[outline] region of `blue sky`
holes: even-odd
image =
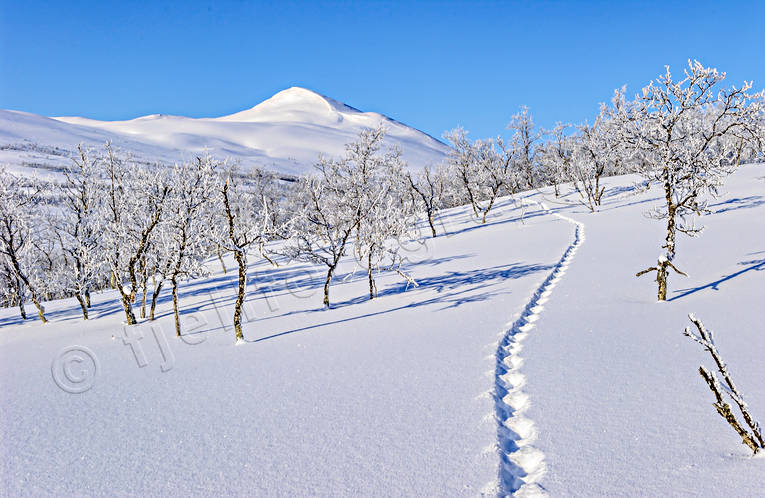
[[[736,3],[716,2],[279,2],[72,2],[0,1],[0,108],[22,110],[47,115],[80,115],[100,119],[126,119],[155,112],[208,118],[248,108],[289,86],[304,86],[364,110],[381,112],[438,137],[446,130],[462,124],[475,138],[500,134],[520,105],[528,105],[539,124],[550,127],[557,121],[579,122],[594,116],[598,102],[609,99],[613,89],[626,83],[631,94],[661,72],[666,63],[679,71],[690,57],[727,72],[730,84],[753,78],[757,89],[765,88],[765,2]]]

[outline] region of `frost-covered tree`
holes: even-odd
[[[449,166],[456,176],[472,208],[474,215],[484,223],[497,198],[502,195],[512,194],[519,189],[520,180],[514,159],[515,152],[512,145],[506,145],[503,139],[499,137],[495,140],[478,140],[471,142],[467,137],[467,133],[461,127],[445,134],[445,138],[451,143],[452,147],[449,160]]]
[[[416,207],[420,209],[424,210],[433,237],[437,236],[435,225],[435,217],[439,210],[444,206],[445,198],[445,194],[447,189],[446,176],[444,169],[440,167],[433,168],[425,166],[420,174],[413,177],[410,172],[405,175],[410,188],[410,194]]]
[[[72,164],[63,171],[64,180],[56,185],[56,190],[59,195],[59,213],[53,217],[54,228],[64,260],[64,269],[60,276],[60,283],[64,293],[74,295],[81,308],[83,319],[87,320],[90,303],[90,292],[97,284],[103,265],[99,247],[99,240],[101,236],[99,164],[92,151],[85,149],[80,143],[77,156],[72,158]]]
[[[3,304],[9,306],[18,306],[20,315],[23,321],[27,319],[26,312],[24,306],[27,296],[26,290],[17,274],[7,261],[4,259],[0,261],[0,282],[3,282],[0,286],[0,298]]]
[[[255,190],[252,184],[248,184],[244,175],[240,174],[236,167],[229,167],[222,174],[217,176],[217,205],[213,208],[218,215],[217,225],[223,228],[219,231],[213,231],[214,243],[233,254],[238,267],[238,286],[233,318],[236,342],[244,341],[242,329],[242,309],[246,295],[247,265],[247,250],[254,246],[262,248],[270,231],[268,207],[264,197]]]
[[[339,263],[344,255],[356,229],[361,211],[360,199],[345,195],[349,188],[347,179],[338,174],[338,161],[321,157],[317,166],[320,173],[301,180],[298,195],[303,202],[300,210],[292,221],[290,241],[286,251],[290,258],[324,265],[327,271],[323,291],[323,305],[330,307],[329,291],[332,278]]]
[[[592,125],[588,124],[579,125],[577,134],[571,138],[573,152],[568,163],[567,173],[580,197],[580,202],[593,212],[600,206],[605,187],[601,185],[601,179],[605,176],[612,175],[619,171],[626,154],[621,133],[615,116],[623,105],[621,93],[617,93],[613,101],[613,108],[601,103],[599,114]]]
[[[144,290],[148,285],[150,279],[152,292],[149,310],[149,320],[155,320],[156,306],[162,290],[170,272],[175,258],[175,246],[172,232],[170,229],[170,223],[166,222],[160,224],[157,228],[150,242],[151,246],[147,253],[151,255],[151,260],[147,264],[147,278],[144,284]]]
[[[16,281],[17,296],[21,301],[20,305],[23,309],[23,289],[27,290],[42,323],[47,323],[44,306],[42,304],[45,276],[40,274],[39,254],[35,243],[40,234],[39,205],[41,201],[41,190],[34,180],[23,180],[0,167],[0,253],[7,269],[11,269],[12,279]]]
[[[415,205],[411,200],[409,189],[411,182],[407,180],[403,172],[404,165],[398,148],[390,148],[383,150],[384,129],[361,132],[358,141],[348,145],[346,161],[350,168],[353,192],[362,208],[358,212],[355,243],[354,249],[360,265],[366,269],[368,279],[370,300],[376,296],[374,273],[385,270],[395,270],[409,281],[413,281],[410,276],[400,270],[403,260],[401,253],[401,242],[413,237],[416,229],[415,218]]]
[[[567,132],[571,125],[558,122],[554,128],[545,132],[548,138],[540,148],[538,152],[540,181],[546,185],[552,185],[554,188],[554,194],[556,198],[560,196],[560,184],[570,180],[571,162],[573,154],[573,141]]]
[[[205,212],[215,195],[216,163],[208,154],[203,158],[198,157],[195,161],[175,166],[172,175],[174,182],[169,208],[168,227],[170,242],[169,246],[171,255],[168,275],[171,282],[176,334],[181,335],[178,305],[178,283],[180,278],[190,278],[202,276],[207,272],[203,262],[208,254],[208,241],[206,237],[207,219]],[[227,188],[227,197],[229,208],[231,204]]]
[[[300,181],[296,196],[303,202],[291,224],[291,234],[289,243],[285,249],[287,255],[292,259],[325,265],[327,272],[324,285],[323,300],[324,306],[330,307],[329,292],[331,280],[341,259],[346,253],[347,247],[357,225],[357,207],[350,206],[341,189],[335,188],[330,182],[330,178],[319,175],[312,175]],[[324,171],[324,166],[331,159],[321,158],[319,164],[320,171]]]
[[[398,207],[397,203],[406,202],[401,188],[404,184],[399,150],[383,147],[384,128],[362,130],[357,140],[346,145],[346,154],[338,159],[321,157],[316,167],[319,173],[302,181],[296,197],[302,202],[299,211],[292,223],[292,234],[286,251],[291,258],[321,264],[327,268],[324,290],[324,306],[330,306],[329,293],[331,281],[338,265],[351,243],[355,240],[358,259],[374,260],[381,257],[380,235],[385,229],[376,218],[382,205],[388,203],[391,208]],[[372,276],[375,267],[374,263],[367,268],[370,278],[370,287],[374,287]]]
[[[373,299],[377,294],[377,289],[374,277],[375,273],[382,271],[395,271],[409,283],[413,285],[417,285],[413,277],[401,269],[406,259],[402,251],[406,242],[414,237],[416,233],[416,228],[414,216],[415,212],[411,203],[403,202],[399,196],[386,192],[361,221],[355,246],[356,255],[360,265],[366,270],[369,288],[369,298]]]
[[[133,303],[137,293],[141,264],[150,246],[150,238],[161,220],[170,191],[170,185],[164,168],[142,168],[130,163],[129,158],[119,157],[107,143],[103,167],[106,178],[104,213],[105,228],[102,239],[113,279],[120,294],[128,325],[137,323],[133,309]]]
[[[763,111],[763,92],[750,94],[751,82],[744,82],[741,87],[720,88],[726,74],[704,66],[698,61],[689,62],[684,78],[676,81],[671,74],[668,65],[665,73],[642,90],[633,103],[620,112],[628,150],[639,155],[645,167],[642,172],[646,179],[661,186],[665,199],[664,205],[651,213],[654,218],[666,220],[666,234],[662,252],[656,265],[637,275],[652,271],[657,273],[658,299],[663,302],[666,298],[668,272],[675,257],[677,231],[694,237],[702,230],[693,223],[693,216],[704,212],[706,205],[705,194],[716,196],[726,177],[738,164],[742,148],[739,143],[755,144],[760,136],[759,126]]]
[[[513,116],[507,128],[514,131],[512,138],[512,148],[516,153],[517,168],[520,173],[520,178],[523,186],[529,189],[533,188],[537,185],[536,170],[538,143],[542,135],[536,126],[528,107],[522,106],[520,112]]]

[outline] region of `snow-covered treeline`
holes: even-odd
[[[376,295],[374,275],[381,270],[395,270],[413,284],[417,285],[401,268],[403,260],[397,240],[409,240],[417,235],[415,214],[419,206],[410,191],[413,180],[406,176],[399,150],[384,145],[385,128],[363,131],[356,142],[348,144],[345,157],[319,159],[316,174],[293,182],[257,169],[244,171],[206,155],[173,167],[141,165],[107,144],[101,152],[81,147],[59,182],[20,177],[0,169],[0,250],[3,254],[1,305],[17,307],[25,319],[24,303],[32,302],[45,322],[44,300],[74,296],[80,304],[83,319],[88,319],[91,292],[112,287],[119,292],[127,324],[137,324],[136,314],[153,321],[157,298],[164,286],[171,286],[177,334],[180,330],[177,287],[180,280],[205,276],[209,259],[231,252],[238,267],[238,295],[233,316],[237,339],[241,339],[241,313],[246,289],[248,258],[256,254],[274,263],[265,245],[272,240],[282,241],[270,251],[295,259],[325,264],[328,270],[323,302],[329,306],[329,284],[339,261],[350,254],[366,265],[371,299]]]
[[[17,306],[25,319],[24,304],[31,302],[44,323],[46,300],[74,296],[86,320],[92,292],[108,288],[118,289],[128,325],[137,322],[136,315],[153,320],[158,295],[167,284],[172,288],[176,328],[179,335],[177,282],[205,275],[209,259],[231,251],[238,266],[238,295],[233,316],[237,339],[241,339],[241,308],[245,298],[248,257],[256,254],[273,262],[268,252],[321,265],[327,270],[322,303],[330,305],[330,284],[340,260],[352,256],[367,273],[370,299],[376,297],[375,276],[380,271],[396,271],[413,286],[417,280],[405,270],[400,243],[418,237],[423,226],[435,237],[439,209],[469,204],[477,222],[484,223],[498,197],[544,186],[553,186],[556,197],[562,184],[571,184],[581,203],[594,213],[602,201],[604,176],[636,172],[664,189],[667,204],[652,214],[667,221],[667,235],[658,264],[644,272],[656,270],[660,300],[666,296],[667,270],[673,267],[675,232],[698,233],[689,216],[704,211],[704,194],[714,195],[726,176],[738,163],[762,158],[765,135],[763,93],[750,94],[751,83],[718,90],[725,75],[693,61],[680,81],[673,80],[669,70],[630,101],[619,89],[609,104],[602,104],[594,122],[572,126],[561,123],[551,130],[539,129],[525,107],[509,123],[510,137],[471,140],[461,127],[445,134],[452,150],[444,163],[426,167],[418,173],[408,172],[399,149],[385,144],[385,128],[363,130],[341,157],[319,157],[314,174],[290,182],[259,168],[245,171],[207,155],[171,167],[141,163],[107,145],[101,151],[80,147],[59,181],[22,178],[0,168],[0,306]]]

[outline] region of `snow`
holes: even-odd
[[[687,315],[692,312],[716,333],[716,343],[756,417],[765,417],[765,387],[761,365],[765,341],[762,331],[762,302],[765,280],[765,167],[747,165],[727,180],[724,197],[710,203],[711,214],[698,220],[707,228],[699,238],[679,237],[675,265],[690,276],[670,275],[668,302],[655,303],[656,281],[647,277],[635,278],[634,273],[653,264],[663,237],[663,223],[641,216],[662,197],[656,190],[637,196],[626,194],[611,196],[598,214],[589,215],[584,208],[560,208],[586,225],[587,239],[524,345],[524,374],[529,380],[524,388],[533,402],[526,415],[535,421],[539,436],[534,446],[544,453],[548,471],[541,484],[550,495],[670,494],[749,496],[761,495],[765,478],[765,461],[755,458],[713,408],[714,397],[697,372],[700,365],[715,367],[710,356],[681,332],[690,324]],[[623,178],[608,179],[612,193],[629,185]]]
[[[353,141],[362,129],[375,128],[382,122],[388,129],[386,141],[401,148],[405,159],[413,169],[439,163],[446,157],[448,146],[422,132],[377,113],[363,112],[309,90],[293,86],[250,109],[227,116],[215,118],[194,118],[156,114],[125,121],[101,121],[80,117],[62,117],[48,118],[24,112],[0,110],[0,162],[29,173],[34,165],[60,166],[69,162],[68,155],[79,142],[100,148],[106,140],[112,140],[115,146],[133,153],[138,160],[172,162],[190,159],[206,150],[216,157],[239,161],[245,167],[254,165],[286,174],[299,175],[310,171],[320,155],[339,156],[344,153],[345,144]],[[28,137],[34,137],[37,146],[62,148],[61,154],[52,154],[43,150],[18,150],[33,146]]]
[[[762,382],[762,297],[765,279],[765,167],[743,166],[728,180],[724,197],[710,203],[711,214],[698,220],[708,228],[700,238],[679,237],[675,265],[690,277],[669,276],[669,302],[656,303],[655,281],[634,273],[654,264],[663,239],[662,223],[642,215],[662,199],[657,190],[636,191],[633,176],[608,178],[604,204],[595,214],[577,203],[576,192],[556,201],[548,188],[524,194],[525,208],[501,198],[483,226],[471,220],[468,207],[440,213],[439,237],[411,244],[409,269],[420,285],[413,289],[394,274],[378,278],[379,297],[368,302],[366,276],[349,258],[342,263],[331,291],[334,308],[322,309],[323,268],[282,261],[277,269],[251,256],[245,343],[235,347],[230,322],[236,278],[231,258],[227,275],[211,260],[211,277],[182,284],[180,291],[185,338],[174,338],[170,293],[162,293],[157,322],[126,328],[116,292],[93,295],[92,319],[82,323],[76,300],[48,302],[49,325],[41,326],[35,317],[22,324],[15,309],[0,309],[0,479],[2,495],[371,495],[376,496],[518,494],[583,495],[761,495],[765,460],[752,457],[712,406],[713,396],[697,373],[699,365],[712,366],[710,357],[682,333],[692,311],[715,333],[716,343],[755,417],[765,417],[765,386]],[[58,382],[93,383],[90,389],[72,395],[58,387]],[[353,114],[329,102],[325,113]]]

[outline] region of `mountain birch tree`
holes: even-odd
[[[414,282],[409,275],[400,270],[403,260],[400,252],[403,241],[414,236],[416,228],[415,217],[415,206],[409,193],[411,177],[407,180],[403,172],[404,167],[400,151],[396,148],[382,149],[383,133],[362,133],[358,142],[349,145],[348,156],[351,164],[355,164],[358,174],[353,177],[354,187],[362,207],[359,211],[354,249],[360,266],[366,269],[369,286],[369,296],[372,300],[377,294],[374,276],[377,271],[394,270],[410,282]],[[359,150],[365,151],[362,155],[357,154]]]
[[[63,171],[64,181],[55,185],[60,198],[61,214],[55,217],[54,227],[66,264],[67,271],[62,276],[64,291],[73,294],[81,307],[83,319],[87,320],[90,303],[90,290],[96,283],[102,268],[99,251],[100,223],[99,169],[98,158],[94,157],[92,151],[84,149],[81,143],[78,147],[78,155],[73,157],[72,164]]]
[[[26,298],[26,292],[20,279],[14,270],[5,259],[0,260],[0,282],[2,282],[2,286],[0,286],[0,297],[4,306],[18,306],[20,316],[22,320],[26,320],[27,317],[24,305]]]
[[[366,270],[370,300],[377,296],[377,290],[374,275],[381,271],[395,271],[409,283],[416,286],[416,281],[406,272],[401,269],[405,260],[402,250],[407,241],[415,237],[416,233],[415,214],[414,204],[407,202],[402,202],[402,193],[386,189],[379,199],[367,213],[360,223],[355,246],[355,251],[360,266]]]
[[[174,246],[172,235],[166,226],[161,225],[154,236],[152,246],[153,260],[149,270],[152,287],[152,293],[149,310],[149,320],[153,321],[155,318],[156,307],[159,297],[170,272],[175,259]]]
[[[291,234],[286,253],[292,259],[320,264],[326,267],[326,276],[323,291],[323,303],[325,307],[330,307],[329,291],[332,278],[341,259],[346,253],[347,247],[357,226],[359,207],[353,207],[343,195],[343,191],[330,183],[332,176],[314,175],[301,180],[297,195],[303,203],[297,215],[291,223]],[[331,159],[321,158],[319,164],[319,169],[323,174],[328,168],[324,167]]]
[[[146,169],[137,167],[115,153],[107,143],[104,164],[106,180],[105,218],[106,228],[103,238],[109,259],[110,269],[117,288],[120,294],[128,326],[137,323],[133,309],[133,303],[137,294],[139,275],[139,265],[150,246],[150,237],[161,220],[170,189],[165,171],[161,168]],[[126,279],[129,285],[123,284]]]
[[[411,282],[411,277],[400,271],[399,245],[391,240],[412,232],[414,225],[413,210],[399,149],[384,146],[385,127],[362,130],[357,140],[346,145],[346,155],[338,159],[321,157],[317,165],[318,174],[302,180],[296,197],[301,203],[298,216],[293,220],[290,240],[286,251],[290,258],[321,264],[327,268],[323,302],[326,307],[330,306],[329,292],[331,282],[338,265],[352,243],[358,262],[367,272],[370,299],[375,297],[374,273],[382,269],[394,269]]]
[[[444,205],[444,196],[446,189],[446,182],[445,173],[443,169],[439,167],[433,168],[425,166],[420,174],[415,177],[409,172],[405,175],[410,188],[410,194],[414,202],[417,207],[424,210],[433,238],[437,236],[435,225],[435,217],[437,213]]]
[[[205,237],[206,225],[205,211],[215,194],[215,186],[216,164],[209,155],[191,162],[175,166],[172,175],[174,182],[170,205],[169,228],[171,242],[170,246],[173,257],[168,259],[171,263],[168,275],[172,284],[172,296],[176,335],[180,337],[181,331],[178,304],[178,283],[180,278],[198,277],[205,274],[204,260],[207,255],[207,242]],[[228,187],[225,194],[227,209],[227,217],[231,210],[231,203]]]
[[[295,221],[290,252],[297,259],[325,265],[327,271],[324,286],[323,303],[326,308],[330,306],[329,292],[331,281],[338,265],[352,240],[353,234],[357,231],[362,214],[365,200],[360,191],[361,170],[352,162],[346,158],[334,159],[321,157],[317,165],[318,174],[307,179],[302,183],[301,196],[304,200],[303,208]],[[375,139],[367,134],[367,139]]]
[[[626,143],[633,153],[639,154],[647,166],[641,172],[648,181],[660,185],[664,194],[664,205],[650,213],[653,218],[666,220],[666,233],[662,252],[656,265],[637,274],[655,272],[658,285],[658,301],[666,300],[668,271],[675,268],[673,263],[676,253],[676,232],[697,236],[703,230],[693,222],[693,216],[702,214],[706,208],[705,194],[715,197],[727,176],[738,164],[742,148],[739,143],[756,143],[762,131],[758,128],[763,112],[763,93],[750,93],[752,82],[744,82],[741,87],[720,88],[726,74],[704,66],[698,61],[689,62],[682,79],[675,81],[667,65],[665,74],[652,81],[621,114],[626,134]]]
[[[297,196],[303,202],[299,213],[293,222],[291,240],[287,250],[290,258],[321,264],[327,268],[324,289],[324,306],[330,307],[329,292],[331,281],[338,265],[351,242],[355,241],[359,250],[359,244],[372,243],[366,236],[372,228],[372,219],[377,208],[390,193],[393,183],[397,181],[403,184],[400,162],[400,152],[395,149],[383,149],[384,127],[362,130],[357,140],[346,145],[346,155],[338,159],[321,157],[317,165],[318,174],[302,181]],[[374,259],[375,247],[367,247],[360,259]],[[373,268],[367,267],[371,287],[375,286],[371,274]]]
[[[580,194],[580,202],[593,213],[600,205],[606,187],[601,185],[601,179],[618,171],[627,154],[614,116],[622,104],[618,93],[613,110],[605,104],[601,104],[599,113],[593,125],[585,124],[578,126],[578,134],[572,137],[573,152],[568,163],[568,174],[573,183],[575,190]]]
[[[479,140],[472,142],[467,138],[467,134],[463,129],[459,128],[445,134],[445,138],[451,143],[452,149],[449,160],[450,167],[457,177],[471,205],[475,217],[485,224],[487,215],[500,195],[512,194],[518,190],[519,180],[514,159],[515,151],[512,144],[506,145],[503,139],[499,137],[495,140]]]
[[[246,183],[245,178],[235,167],[228,167],[217,179],[217,194],[218,204],[214,208],[219,214],[220,223],[224,227],[215,242],[226,251],[232,252],[238,268],[238,283],[233,318],[236,343],[244,341],[242,329],[242,309],[246,295],[247,273],[247,250],[253,246],[262,247],[270,230],[268,226],[269,216],[265,198],[258,195],[253,186]]]
[[[509,130],[513,130],[512,143],[512,147],[516,152],[517,167],[520,173],[521,182],[521,186],[530,189],[534,188],[537,184],[536,169],[538,143],[541,137],[541,133],[536,127],[528,107],[522,106],[520,112],[514,115],[507,127]]]
[[[544,184],[553,186],[554,190],[554,194],[557,199],[560,195],[560,184],[569,181],[570,177],[572,156],[573,156],[573,140],[566,134],[571,125],[558,122],[553,129],[545,132],[548,138],[540,148],[538,152],[539,164],[539,172],[541,176],[541,180]]]
[[[37,218],[38,206],[41,201],[39,186],[32,180],[31,185],[0,167],[0,253],[7,268],[11,270],[19,290],[24,289],[28,291],[42,323],[47,323],[44,306],[42,304],[41,280],[38,274],[39,268],[36,259],[34,240],[38,233],[40,224]],[[21,303],[23,309],[23,295],[17,294]]]

